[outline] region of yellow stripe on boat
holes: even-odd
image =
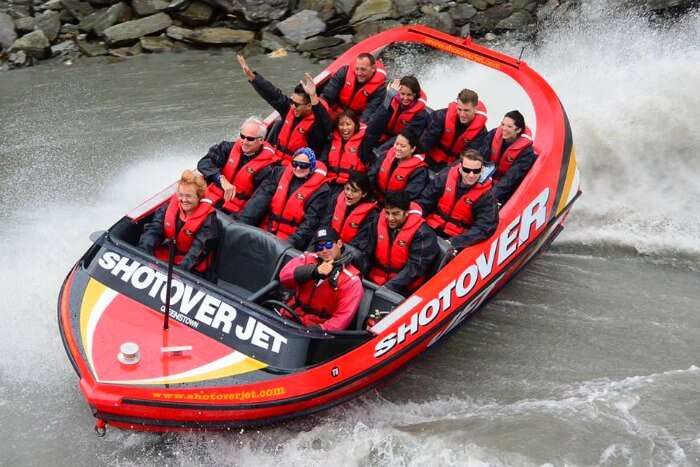
[[[171,384],[185,383],[209,380],[239,375],[268,366],[264,363],[249,357],[237,351],[231,353],[217,360],[185,372],[177,374],[161,377],[136,380],[120,380],[100,381],[100,383],[130,385]]]
[[[577,193],[579,188],[579,175],[576,158],[575,147],[572,145],[564,188],[558,204],[556,212],[558,216],[569,203]]]

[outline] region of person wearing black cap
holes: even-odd
[[[339,331],[348,329],[351,325],[359,307],[363,294],[363,287],[359,271],[349,263],[350,258],[343,257],[343,243],[331,227],[323,227],[314,233],[313,242],[314,252],[307,252],[287,263],[280,272],[280,283],[286,288],[296,292],[289,302],[301,319],[301,324],[308,327],[319,327],[325,331]],[[289,317],[288,312],[282,311],[283,315]]]

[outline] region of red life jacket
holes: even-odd
[[[177,232],[176,249],[174,259],[174,264],[180,265],[190,248],[197,233],[205,222],[214,209],[210,200],[203,197],[195,210],[187,219],[181,229]],[[177,219],[180,211],[177,194],[174,194],[171,198],[165,213],[163,231],[165,239],[174,239],[176,234]],[[155,256],[164,261],[169,261],[169,248],[165,246],[161,245],[156,247],[155,252]],[[213,256],[209,254],[193,268],[197,271],[204,272],[209,266]]]
[[[348,65],[345,81],[339,93],[338,100],[341,107],[353,110],[358,116],[365,110],[369,96],[373,94],[378,88],[385,86],[387,73],[382,63],[376,60],[376,71],[369,80],[356,88],[356,79],[355,70],[353,65]]]
[[[330,150],[328,156],[328,178],[329,182],[341,185],[345,184],[349,179],[350,171],[354,171],[362,173],[367,173],[367,168],[360,158],[360,150],[366,131],[366,126],[361,123],[359,131],[354,134],[347,142],[343,140],[338,130],[334,130]]]
[[[463,195],[457,200],[457,186],[461,177],[459,166],[453,166],[449,171],[443,193],[438,201],[437,210],[429,215],[426,220],[431,227],[436,230],[441,230],[447,235],[451,237],[460,234],[473,223],[472,207],[492,186],[491,178],[482,183],[477,183],[473,186]]]
[[[354,239],[365,220],[370,213],[378,207],[376,202],[372,201],[359,202],[359,203],[348,216],[347,212],[348,208],[346,199],[343,192],[340,192],[337,197],[331,223],[331,227],[339,234],[340,238],[345,244],[349,243]]]
[[[290,107],[285,117],[279,133],[276,146],[278,159],[282,160],[283,165],[288,165],[291,161],[293,154],[297,149],[308,146],[308,135],[312,128],[315,122],[315,116],[313,111],[303,118],[295,125],[294,105],[290,103]],[[320,99],[320,103],[328,110],[327,105],[324,100]]]
[[[453,102],[449,104],[446,113],[443,132],[437,146],[430,151],[429,156],[436,162],[450,165],[457,159],[459,155],[467,146],[471,142],[484,130],[487,119],[487,110],[484,104],[479,100],[476,109],[476,114],[465,130],[461,134],[457,135],[456,130],[457,123],[459,118],[457,114],[457,103]]]
[[[400,95],[396,94],[392,99],[390,104],[393,111],[392,115],[380,140],[380,142],[388,140],[391,137],[400,134],[401,132],[417,114],[426,108],[427,100],[426,93],[422,90],[421,91],[420,97],[411,104],[408,108],[401,111],[400,108]]]
[[[336,313],[340,296],[339,292],[347,282],[360,275],[359,271],[353,265],[346,265],[338,277],[337,289],[333,289],[328,280],[315,281],[311,280],[300,284],[296,294],[290,301],[290,305],[295,307],[295,310],[303,319],[304,315],[311,314],[319,317],[319,324],[331,318]],[[304,265],[318,264],[318,257],[316,254],[306,253],[304,259]]]
[[[399,162],[393,172],[389,173],[395,158],[395,150],[392,146],[387,152],[377,174],[377,183],[380,194],[384,194],[390,191],[400,191],[405,189],[412,174],[421,167],[427,167],[425,160],[425,156],[421,154],[415,154],[410,157]]]
[[[405,267],[409,260],[411,244],[416,233],[424,222],[420,206],[415,203],[411,203],[408,217],[391,245],[387,216],[383,211],[380,215],[377,224],[377,239],[374,252],[374,264],[369,273],[368,278],[379,285],[383,285],[394,277]],[[425,281],[425,277],[418,277],[408,287],[411,292]]]
[[[326,183],[326,166],[321,162],[317,160],[317,166],[313,174],[293,193],[288,193],[294,176],[291,164],[286,167],[280,179],[275,193],[270,203],[270,211],[260,226],[277,235],[281,239],[285,240],[295,233],[297,229],[304,219],[306,203],[318,189]]]
[[[500,178],[507,172],[522,152],[533,144],[533,140],[531,130],[527,127],[523,130],[515,141],[501,154],[501,149],[503,145],[502,129],[499,125],[494,135],[491,145],[491,151],[490,158],[496,167],[494,178]]]
[[[229,213],[237,213],[242,211],[247,201],[252,195],[256,187],[254,183],[255,176],[263,169],[279,161],[272,146],[268,142],[264,142],[262,147],[256,156],[243,166],[239,167],[242,156],[242,145],[239,138],[230,151],[228,159],[221,171],[221,175],[236,187],[236,194],[234,198],[224,203],[222,208]],[[215,183],[210,183],[205,197],[211,199],[214,204],[223,198],[223,190]]]

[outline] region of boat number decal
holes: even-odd
[[[170,316],[181,323],[220,341],[252,357],[271,363],[282,358],[288,338],[254,317],[200,288],[173,277],[171,285]],[[114,251],[103,249],[100,258],[91,265],[89,274],[107,286],[124,295],[155,310],[164,312],[166,295],[166,274],[134,259]]]
[[[547,217],[547,203],[550,189],[547,187],[527,205],[520,215],[516,216],[511,222],[476,259],[474,263],[469,265],[434,298],[426,303],[420,310],[416,311],[393,332],[386,335],[376,344],[374,355],[377,359],[405,341],[407,337],[417,334],[422,328],[430,324],[441,314],[452,311],[452,309],[462,305],[456,303],[458,299],[467,296],[476,286],[490,279],[495,270],[493,265],[500,266],[531,238],[532,230],[537,231],[545,225]],[[457,324],[484,301],[500,279],[501,275],[466,304],[461,312],[454,317],[448,327],[431,342],[435,342],[439,337]]]

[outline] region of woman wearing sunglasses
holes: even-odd
[[[326,178],[326,169],[324,164],[316,159],[315,153],[309,148],[302,148],[295,151],[290,165],[276,167],[273,173],[264,181],[244,208],[240,220],[245,223],[259,226],[275,234],[280,238],[289,241],[296,249],[305,249],[314,232],[319,226],[322,218],[327,209],[329,194]]]
[[[351,172],[366,173],[368,167],[374,160],[374,155],[371,148],[372,142],[366,135],[366,128],[360,121],[356,113],[351,110],[343,110],[338,113],[334,130],[332,134],[332,142],[323,158],[328,168],[328,178],[331,190],[334,195],[339,192],[349,179]]]
[[[535,161],[536,155],[532,148],[533,140],[532,132],[526,125],[523,115],[516,109],[505,114],[500,126],[490,131],[486,136],[480,151],[483,157],[495,165],[496,169],[494,176],[494,191],[497,201],[501,204],[505,203],[520,184]]]
[[[411,200],[417,199],[429,181],[429,174],[424,155],[415,153],[418,143],[417,138],[411,135],[400,134],[396,138],[392,147],[379,157],[370,169],[368,173],[370,180],[375,188],[378,199],[382,199],[386,193],[403,191],[407,192]]]
[[[456,252],[468,246],[487,239],[495,232],[498,222],[498,210],[490,178],[482,179],[482,173],[485,169],[482,156],[475,149],[467,149],[462,154],[458,163],[441,171],[433,179],[423,192],[418,201],[422,208],[428,224],[439,234],[448,240]]]
[[[345,244],[351,242],[365,223],[374,221],[378,212],[378,204],[372,200],[370,181],[366,174],[351,172],[348,180],[341,191],[329,203],[325,224],[329,224]]]

